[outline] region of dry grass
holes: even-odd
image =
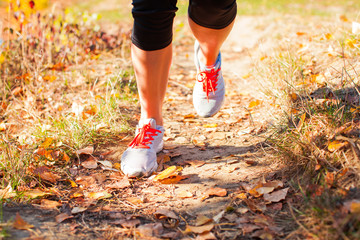
[[[11,22],[11,28],[4,27],[4,41],[0,48],[0,75],[1,79],[0,98],[0,175],[2,180],[0,184],[2,188],[11,185],[14,190],[27,189],[34,168],[43,164],[66,166],[65,162],[61,163],[62,155],[40,154],[42,158],[47,158],[47,163],[37,160],[36,151],[41,148],[45,148],[52,153],[65,153],[72,157],[77,149],[91,144],[104,142],[117,137],[120,132],[128,131],[127,117],[132,110],[127,106],[136,100],[135,94],[136,88],[131,65],[129,59],[129,32],[125,32],[121,29],[111,35],[101,31],[98,25],[98,15],[78,12],[71,9],[62,10],[56,9],[48,13],[14,9],[10,16],[17,12],[24,13],[24,22],[18,19],[13,18],[6,20]],[[51,144],[44,147],[44,142],[51,138]]]
[[[360,75],[360,35],[352,33],[351,21],[343,16],[330,24],[318,18],[312,21],[300,20],[297,26],[291,25],[287,36],[277,36],[280,40],[279,48],[262,60],[258,67],[259,79],[272,79],[275,88],[267,89],[268,94],[273,100],[273,104],[281,110],[283,114],[270,140],[275,145],[280,157],[289,168],[293,177],[294,187],[298,189],[298,194],[302,196],[303,202],[294,204],[293,209],[297,211],[296,217],[299,224],[299,231],[316,239],[358,239],[360,235],[360,219],[356,216],[359,212],[355,208],[349,209],[348,204],[353,204],[352,200],[359,198],[360,176],[360,154],[358,142],[360,130],[359,105],[360,94],[359,89]],[[294,22],[299,19],[286,19]]]

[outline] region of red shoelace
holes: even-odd
[[[150,122],[149,124],[147,124],[143,125],[143,127],[138,129],[138,133],[133,140],[129,145],[129,147],[138,148],[144,148],[149,149],[150,147],[146,145],[148,144],[151,144],[151,141],[154,140],[153,136],[157,136],[157,133],[161,133],[161,131],[156,129],[151,128]]]
[[[213,92],[215,94],[216,89],[217,85],[217,79],[219,74],[220,68],[216,70],[212,68],[210,72],[204,71],[198,73],[197,76],[197,81],[203,83],[203,91],[206,93],[208,101],[209,101],[209,96],[208,98],[209,92]]]

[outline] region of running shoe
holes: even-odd
[[[224,101],[225,95],[225,83],[222,75],[221,68],[221,53],[219,53],[215,63],[213,66],[206,66],[200,62],[199,58],[200,46],[197,40],[194,46],[194,59],[197,70],[197,76],[195,85],[193,91],[193,104],[196,111],[199,116],[204,117],[210,117],[216,114],[220,109]]]
[[[162,150],[163,146],[164,127],[156,125],[156,120],[151,118],[139,122],[137,128],[135,137],[126,150],[123,154],[121,160],[121,169],[123,173],[130,177],[150,176],[158,167],[156,154]]]

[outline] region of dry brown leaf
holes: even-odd
[[[193,193],[192,193],[188,191],[178,191],[177,193],[176,191],[176,196],[183,199],[186,198],[190,198],[194,196]]]
[[[41,201],[41,205],[39,205],[43,208],[50,209],[54,209],[60,206],[62,206],[62,204],[57,201],[54,201],[46,199],[42,199]]]
[[[49,168],[45,166],[40,166],[42,167],[39,167],[34,170],[34,174],[41,178],[41,179],[52,183],[56,183],[61,177],[58,175],[51,172]]]
[[[71,215],[66,214],[68,213],[62,213],[58,215],[55,217],[56,222],[59,223],[60,223],[67,219],[73,218],[73,216]]]
[[[75,214],[83,212],[87,210],[87,207],[75,207],[71,210],[71,214]]]
[[[82,166],[87,169],[96,169],[98,166],[97,161],[93,158],[89,159],[91,160],[87,160],[81,163]]]
[[[206,163],[205,161],[197,160],[189,160],[185,161],[186,164],[190,164],[191,166],[198,167],[202,166]]]
[[[195,233],[200,234],[204,233],[209,232],[214,228],[214,224],[207,224],[209,225],[195,226],[187,225],[185,231],[185,232],[190,233]]]
[[[135,197],[129,197],[125,199],[127,200],[127,201],[134,205],[138,205],[144,203],[144,202],[141,198]]]
[[[161,209],[157,210],[154,214],[156,219],[163,220],[168,218],[177,220],[178,222],[179,220],[179,219],[177,215],[172,211],[167,209]]]
[[[69,162],[70,158],[64,151],[63,155],[63,159],[66,163]]]
[[[128,178],[126,177],[125,176],[122,180],[113,182],[114,183],[108,184],[107,183],[106,188],[115,189],[121,189],[131,186],[131,185]]]
[[[11,183],[9,183],[7,187],[4,189],[0,189],[0,199],[6,199],[11,198],[16,196],[16,192],[14,192],[11,186]]]
[[[152,237],[152,236],[156,236],[160,235],[163,231],[164,230],[162,224],[160,223],[150,223],[148,224],[142,225],[137,228],[137,230],[141,238],[139,239],[145,238],[143,239],[148,239]]]
[[[92,176],[80,176],[76,178],[75,181],[77,184],[82,185],[85,187],[88,187],[96,182],[95,178]]]
[[[283,188],[285,189],[278,190],[274,192],[266,194],[264,194],[264,200],[271,202],[278,202],[285,199],[287,195],[287,193],[289,189],[290,188]]]
[[[94,147],[92,146],[88,146],[88,147],[81,149],[77,150],[76,153],[78,155],[84,154],[89,155],[93,154],[94,152]]]
[[[199,234],[196,238],[196,240],[213,240],[218,238],[211,232],[204,232],[206,233]]]
[[[208,218],[208,217],[204,215],[200,215],[198,216],[197,216],[195,225],[198,226],[200,226],[213,222],[213,219],[212,218]]]
[[[24,230],[28,230],[34,227],[34,226],[28,223],[24,220],[21,217],[17,211],[14,221],[13,226],[16,229]]]
[[[119,219],[121,220],[117,220],[113,222],[110,223],[117,225],[121,225],[124,228],[133,228],[139,225],[142,222],[138,219],[129,219],[131,220],[123,219]]]
[[[32,199],[34,198],[41,197],[48,195],[50,195],[50,193],[44,192],[38,189],[31,189],[33,190],[28,190],[23,193],[24,195],[24,196],[28,197]]]
[[[216,188],[211,188],[209,189],[205,192],[203,198],[202,196],[202,200],[204,200],[210,197],[210,196],[214,196],[223,197],[227,195],[227,190],[223,188],[215,187]]]
[[[166,178],[170,178],[169,177],[177,175],[182,169],[182,167],[175,166],[171,166],[169,167],[163,171],[161,172],[156,176],[155,175],[154,181],[157,181],[162,180]]]
[[[245,234],[252,233],[254,230],[261,229],[261,227],[257,225],[253,224],[243,224],[241,227],[242,231],[243,229],[243,234]]]

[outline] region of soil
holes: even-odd
[[[259,58],[276,43],[269,41],[274,25],[259,25],[267,21],[258,17],[239,17],[231,34],[222,49],[223,65],[222,69],[226,83],[227,92],[226,101],[220,112],[213,117],[204,119],[197,117],[192,105],[192,87],[196,73],[193,61],[193,39],[189,38],[187,26],[174,38],[179,42],[174,42],[174,58],[164,107],[165,127],[165,148],[159,155],[160,166],[159,171],[169,166],[182,166],[181,176],[186,178],[174,184],[160,184],[149,179],[131,180],[131,186],[112,193],[114,198],[84,204],[88,210],[73,215],[70,219],[57,223],[54,218],[61,213],[69,213],[74,206],[65,201],[60,209],[48,210],[40,208],[40,204],[24,205],[5,204],[2,210],[4,222],[13,220],[17,211],[25,221],[35,226],[31,231],[8,229],[9,239],[94,239],[133,238],[133,234],[138,230],[140,238],[153,239],[157,237],[178,239],[195,238],[197,234],[184,234],[181,230],[185,229],[187,223],[192,224],[200,214],[212,218],[226,219],[227,226],[217,225],[215,233],[217,239],[251,239],[258,229],[263,230],[267,227],[257,227],[252,231],[239,227],[239,223],[236,219],[249,218],[248,224],[253,224],[255,217],[270,217],[275,220],[273,226],[281,230],[273,230],[271,234],[276,238],[281,238],[291,227],[286,209],[273,204],[266,205],[264,200],[255,201],[261,210],[256,210],[249,202],[245,204],[237,195],[244,192],[244,186],[255,184],[260,181],[284,180],[282,175],[283,165],[274,160],[274,155],[266,138],[276,113],[263,93],[264,84],[255,81],[251,71],[254,67],[253,60]],[[113,163],[119,162],[122,153],[133,136],[133,132],[123,136],[122,140],[116,144],[96,147],[95,153],[99,155],[111,151],[105,158]],[[147,224],[155,224],[160,221],[154,215],[159,208],[173,211],[179,219],[179,225],[174,228],[162,226],[158,233],[155,229],[158,225],[149,225],[153,231],[143,233],[140,229]],[[215,187],[227,190],[226,196],[205,196],[208,190]],[[140,220],[131,227],[125,227],[119,220]],[[160,162],[167,156],[171,157],[169,162]],[[192,197],[183,198],[183,192]],[[140,112],[136,106],[132,113]],[[235,209],[248,209],[240,213]],[[250,103],[256,103],[253,108],[249,108]],[[95,172],[105,172],[98,168]],[[107,170],[107,177],[112,173]]]

